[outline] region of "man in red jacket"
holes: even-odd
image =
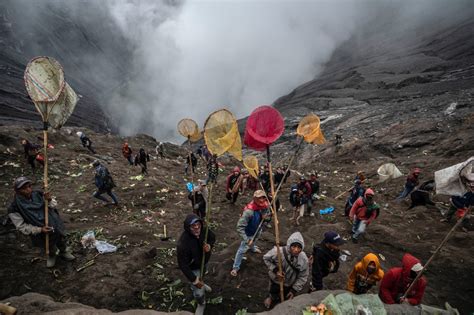
[[[369,188],[365,192],[363,197],[359,197],[354,203],[350,211],[349,216],[350,219],[353,220],[352,235],[352,241],[357,244],[359,235],[365,232],[366,227],[378,216],[379,206],[375,203],[373,199],[374,195],[374,191]]]
[[[404,300],[403,296],[405,292],[419,273],[423,270],[420,260],[407,253],[402,257],[402,267],[398,267],[392,268],[387,272],[382,280],[380,287],[379,296],[382,301],[387,304],[400,304],[405,302],[413,305],[417,305],[421,303],[427,283],[426,277],[422,276],[418,279]]]

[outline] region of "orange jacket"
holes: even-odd
[[[373,253],[369,253],[359,262],[355,265],[351,273],[350,273],[347,285],[347,290],[356,293],[356,282],[359,281],[364,282],[368,287],[367,289],[374,285],[384,277],[384,272],[381,267],[377,256]],[[367,271],[367,267],[370,262],[374,262],[377,268],[375,272],[369,275]]]

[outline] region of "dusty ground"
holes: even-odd
[[[28,238],[16,233],[1,235],[0,261],[2,261],[0,299],[30,292],[36,292],[49,295],[57,301],[79,302],[96,307],[119,311],[134,308],[149,308],[164,311],[180,309],[192,310],[190,290],[176,263],[175,246],[181,232],[183,219],[191,210],[185,191],[185,184],[190,178],[184,176],[183,148],[168,145],[169,159],[152,161],[149,165],[149,174],[142,182],[129,178],[140,173],[139,167],[129,167],[120,150],[123,139],[116,136],[90,133],[100,157],[109,160],[108,168],[115,177],[117,193],[121,202],[120,207],[106,207],[91,198],[94,188],[92,170],[88,166],[93,159],[80,145],[73,128],[73,135],[68,135],[65,130],[51,135],[51,141],[55,146],[50,155],[51,167],[51,189],[59,202],[61,211],[70,235],[70,242],[77,259],[70,264],[60,260],[52,271],[45,268],[45,262],[31,246]],[[327,289],[344,289],[349,271],[354,263],[368,252],[381,253],[386,259],[381,263],[385,270],[398,265],[404,252],[410,252],[425,262],[448,231],[451,225],[438,222],[442,217],[438,210],[419,207],[407,212],[408,203],[395,204],[393,199],[403,186],[404,178],[377,185],[375,170],[388,157],[368,158],[378,156],[377,147],[354,139],[345,143],[337,152],[332,144],[317,148],[305,147],[300,157],[300,171],[314,169],[319,172],[323,192],[329,198],[317,204],[316,211],[331,205],[336,207],[336,215],[305,217],[300,228],[290,223],[289,204],[287,200],[289,183],[283,187],[281,198],[285,211],[280,213],[282,243],[294,231],[301,231],[305,237],[307,254],[311,253],[311,245],[321,241],[323,232],[335,230],[348,238],[350,225],[340,214],[344,204],[344,197],[335,201],[334,197],[349,186],[355,173],[359,168],[369,175],[371,184],[376,190],[376,200],[383,206],[381,215],[369,228],[365,237],[356,245],[349,242],[342,247],[352,253],[347,262],[343,263],[339,272],[324,279]],[[234,279],[228,276],[239,241],[235,227],[241,208],[251,199],[248,194],[239,197],[238,204],[233,207],[224,201],[224,178],[235,162],[223,157],[224,170],[214,191],[211,222],[217,236],[217,244],[209,266],[208,282],[214,290],[209,296],[208,314],[230,314],[244,307],[253,312],[262,311],[268,283],[267,274],[260,255],[248,254],[238,277]],[[474,304],[471,300],[474,262],[472,255],[472,227],[469,233],[457,231],[427,272],[428,285],[423,303],[442,306],[446,300],[465,313],[474,310]],[[26,136],[31,140],[41,134],[37,131],[3,127],[0,131],[1,144],[1,179],[0,194],[4,211],[12,196],[11,185],[13,178],[21,174],[32,174],[22,157],[18,139]],[[465,160],[473,151],[467,147],[457,155],[443,156],[438,150],[428,152],[410,148],[410,159],[404,150],[392,160],[405,172],[415,165],[423,168],[423,180],[428,179],[434,170]],[[98,237],[120,246],[116,253],[96,256],[96,251],[83,249],[79,242],[81,236],[90,229],[97,231]],[[127,139],[133,148],[144,147],[153,151],[155,140],[145,135]],[[274,241],[272,229],[265,231],[258,244],[264,252],[270,249]],[[471,139],[472,123],[468,119],[458,126],[460,139]],[[158,238],[165,223],[173,240],[164,243]],[[79,273],[75,270],[94,258],[95,264]],[[276,153],[274,159],[277,165],[285,160],[283,153]],[[373,142],[384,143],[384,133],[380,133]],[[202,165],[200,161],[197,178],[204,178]],[[356,155],[366,162],[352,162]],[[385,133],[397,138],[392,129]],[[447,198],[439,197],[435,201],[446,202]],[[298,175],[294,171],[291,180],[296,180]],[[302,162],[314,161],[309,166]]]

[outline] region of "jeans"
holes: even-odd
[[[310,215],[311,213],[313,201],[310,197],[307,202],[306,209],[307,214]]]
[[[244,253],[245,253],[249,250],[247,249],[251,249],[252,252],[255,252],[255,239],[254,241],[250,247],[247,243],[247,241],[241,241],[241,243],[238,249],[234,259],[233,269],[239,270],[243,257]]]
[[[359,235],[365,232],[367,224],[366,225],[366,221],[359,220],[358,218],[355,218],[353,223],[352,232],[353,233],[352,238],[356,239],[360,236]]]
[[[203,304],[205,301],[205,290],[204,286],[201,288],[196,287],[195,285],[191,284],[191,288],[193,295],[194,299],[200,304]],[[200,277],[200,271],[199,269],[197,270],[192,270],[195,276]]]
[[[103,193],[107,193],[112,199],[114,203],[114,204],[118,204],[118,200],[116,195],[110,190],[98,190],[93,194],[93,198],[94,197],[105,202],[110,202],[105,197],[101,196]]]
[[[405,185],[405,187],[404,189],[396,199],[397,200],[402,200],[404,199],[414,190],[415,186],[409,185]]]
[[[130,165],[131,165],[135,164],[133,163],[133,159],[131,155],[127,157],[127,159]]]

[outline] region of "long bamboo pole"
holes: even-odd
[[[271,161],[270,154],[270,148],[267,144],[267,160],[269,169],[270,177],[270,181],[272,196],[272,202],[271,207],[274,218],[275,234],[275,244],[277,252],[278,268],[280,274],[283,274],[282,265],[282,260],[279,243],[280,244],[279,224],[275,205],[276,201],[275,190],[273,178],[273,174]],[[279,282],[280,286],[280,299],[282,303],[284,300],[284,280],[280,278]]]
[[[206,204],[206,216],[205,220],[206,224],[204,240],[204,244],[207,244],[208,235],[211,211],[211,207],[212,193],[213,183],[209,183],[209,192]],[[201,263],[200,274],[201,281],[202,281],[204,277],[205,257],[206,253],[203,248],[203,254]]]
[[[195,192],[194,187],[194,167],[192,161],[192,149],[190,137],[188,134],[189,155],[188,153],[189,160],[189,164],[191,171],[191,182],[193,186],[193,207],[195,206],[196,202]],[[194,213],[194,208],[193,211]]]
[[[417,280],[421,277],[423,273],[427,268],[438,253],[448,240],[452,234],[458,227],[462,222],[466,216],[468,214],[469,210],[467,210],[463,217],[459,218],[455,225],[453,227],[448,233],[442,241],[438,247],[426,263],[423,268],[417,275],[403,295],[403,299],[405,299],[415,284]]]
[[[45,196],[48,191],[48,155],[47,151],[48,145],[48,122],[44,121],[43,131],[43,135],[44,157],[44,175],[43,179],[44,185],[44,192]],[[44,202],[45,206],[44,210],[45,216],[45,226],[48,226],[49,222],[48,202],[49,202],[47,198],[44,198]],[[45,238],[45,250],[46,256],[49,256],[49,235],[50,234],[46,233]]]
[[[284,180],[288,173],[292,164],[296,157],[304,141],[304,138],[301,138],[301,139],[296,150],[291,158],[287,168],[285,171],[282,181],[279,184],[276,190],[275,194],[275,198],[276,198],[284,181]]]

